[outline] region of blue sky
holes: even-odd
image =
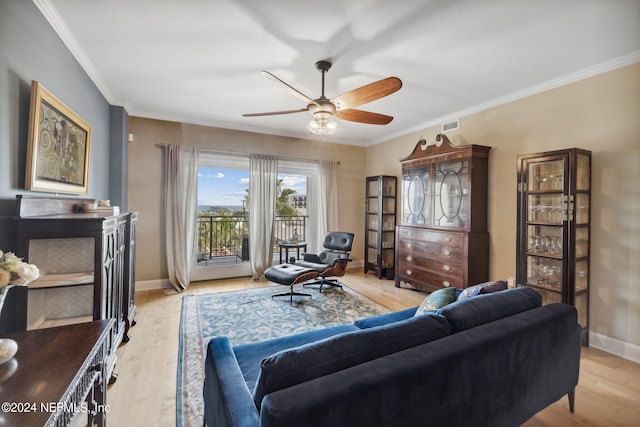
[[[249,171],[237,169],[206,168],[200,167],[198,175],[198,205],[227,206],[236,206],[241,207],[249,185]],[[282,179],[285,187],[294,189],[300,195],[306,195],[306,177],[300,175],[280,174],[278,178]]]

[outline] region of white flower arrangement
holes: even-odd
[[[25,286],[29,283],[37,279],[40,275],[39,269],[33,264],[28,264],[11,252],[4,252],[0,249],[0,311],[1,311],[4,300],[9,289],[14,286]]]

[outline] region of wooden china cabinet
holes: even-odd
[[[518,202],[517,257],[516,276],[517,284],[534,287],[543,296],[543,303],[560,302],[574,305],[578,312],[578,321],[582,328],[582,342],[588,346],[590,253],[591,151],[574,148],[518,156]]]
[[[487,229],[488,160],[491,147],[476,145],[454,146],[444,134],[438,134],[436,139],[441,145],[428,145],[422,138],[411,154],[402,160],[402,199],[400,225],[396,229],[396,288],[405,285],[429,292],[450,286],[461,288],[487,281],[489,273],[489,236]]]

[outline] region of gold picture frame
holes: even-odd
[[[88,178],[91,138],[91,126],[60,101],[36,81],[32,81],[28,137],[28,147],[25,180],[25,190],[72,194],[86,194],[88,190]]]

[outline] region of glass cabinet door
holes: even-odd
[[[578,148],[553,152],[519,156],[518,243],[518,257],[516,277],[518,284],[532,286],[543,296],[543,303],[560,302],[571,304],[577,307],[579,322],[583,328],[583,342],[588,343],[589,236],[590,200],[590,153]]]
[[[544,299],[548,302],[559,302],[562,298],[562,287],[564,271],[564,266],[562,261],[565,257],[565,230],[562,223],[567,219],[567,213],[563,203],[563,183],[565,175],[564,167],[565,159],[561,158],[551,159],[531,160],[526,165],[526,196],[524,200],[526,216],[526,226],[524,230],[524,241],[526,245],[526,283],[539,287]],[[544,292],[545,288],[551,290],[556,293]]]
[[[431,195],[431,189],[430,168],[421,168],[417,169],[405,170],[403,177],[403,187],[402,224],[417,224],[430,225]]]
[[[442,227],[464,228],[468,228],[470,197],[469,162],[466,160],[463,161],[446,163],[435,165],[434,172],[434,225]]]

